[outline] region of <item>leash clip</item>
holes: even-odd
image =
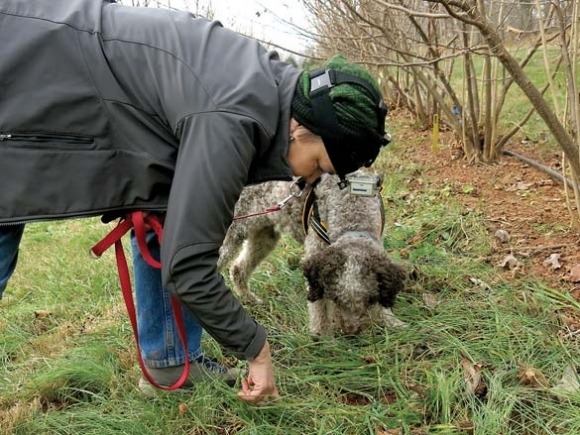
[[[301,176],[301,178],[293,182],[290,187],[291,194],[279,202],[278,201],[277,208],[282,209],[288,202],[294,198],[298,198],[302,196],[306,185],[305,181]]]

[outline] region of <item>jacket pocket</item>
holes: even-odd
[[[93,148],[95,141],[93,137],[88,136],[64,134],[40,133],[22,133],[0,133],[0,144],[16,147],[28,147],[33,148],[37,147],[46,148],[70,148],[85,147],[89,149]]]

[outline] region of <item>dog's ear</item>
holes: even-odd
[[[323,281],[320,278],[320,270],[318,257],[321,255],[317,254],[309,258],[302,263],[302,269],[305,277],[308,283],[309,291],[308,290],[307,300],[310,302],[314,302],[319,300],[323,298],[324,290],[320,283]]]
[[[392,262],[384,255],[381,259],[376,272],[379,292],[379,301],[380,305],[386,308],[390,308],[394,305],[397,293],[404,290],[407,274],[403,267]]]
[[[302,265],[304,275],[308,282],[309,286],[309,292],[307,298],[309,302],[314,302],[323,298],[325,290],[336,284],[347,259],[345,254],[340,250],[338,250],[331,246],[319,252],[305,260]]]

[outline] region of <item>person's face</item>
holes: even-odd
[[[292,170],[294,176],[303,177],[308,183],[312,183],[324,173],[334,173],[334,169],[321,138],[308,130],[304,127],[296,124],[291,127],[291,132],[293,139],[290,143],[287,156],[287,160]]]

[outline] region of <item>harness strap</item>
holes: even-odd
[[[315,206],[312,213],[310,213],[309,224],[319,238],[324,242],[329,245],[332,243],[329,235],[326,223],[322,222],[319,217],[317,207]]]
[[[309,191],[303,206],[302,215],[302,226],[305,237],[308,232],[309,228],[312,228],[317,236],[324,242],[329,245],[332,244],[328,233],[326,224],[320,220],[320,218],[316,201],[316,196],[312,187]]]
[[[148,381],[157,388],[165,390],[175,390],[181,387],[186,381],[189,375],[190,362],[188,356],[186,334],[181,305],[174,296],[170,295],[172,310],[175,318],[179,336],[186,356],[183,372],[175,384],[168,386],[163,386],[159,384],[152,378],[144,364],[139,343],[139,336],[136,317],[136,311],[133,298],[129,269],[122,245],[121,239],[132,227],[135,231],[135,235],[139,250],[145,261],[151,266],[157,269],[161,268],[161,263],[152,256],[147,246],[146,240],[147,224],[154,230],[159,241],[161,243],[163,230],[161,222],[155,215],[147,215],[139,210],[130,214],[120,221],[117,226],[106,235],[102,240],[92,247],[90,251],[95,258],[100,258],[102,254],[114,244],[118,271],[121,288],[136,343],[139,364],[143,374]]]
[[[380,206],[381,226],[381,236],[383,233],[386,221],[386,212],[385,207],[384,200],[382,196],[382,186],[379,193],[380,202]]]
[[[305,236],[307,235],[309,227],[309,221],[311,213],[312,213],[313,205],[316,199],[316,197],[314,193],[314,189],[310,189],[305,200],[304,205],[302,211],[302,228]]]
[[[302,226],[305,237],[311,227],[316,235],[324,242],[330,245],[332,242],[328,233],[328,228],[325,222],[321,221],[318,210],[314,189],[310,189],[305,200],[302,212]],[[379,194],[380,204],[381,230],[381,235],[384,229],[386,219],[386,215],[384,201],[381,194]]]

